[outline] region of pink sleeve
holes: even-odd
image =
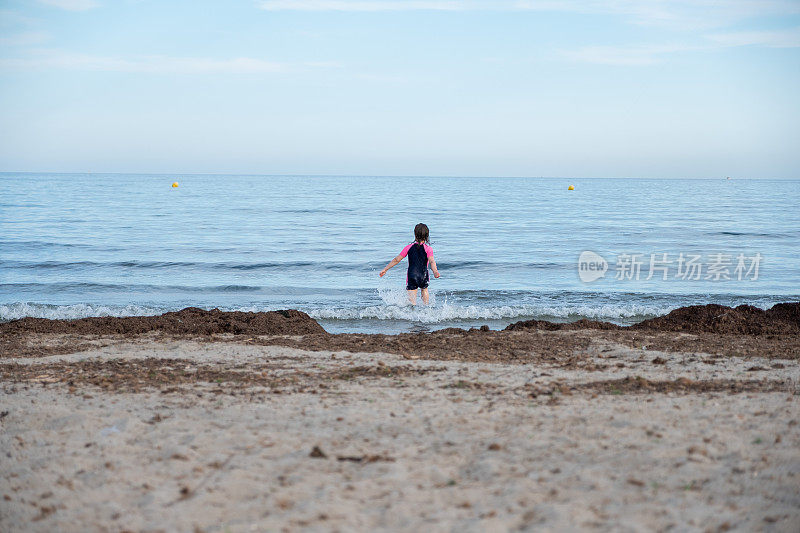
[[[403,248],[400,254],[402,257],[406,257],[408,252],[411,247],[413,243],[411,244],[409,244]]]
[[[432,248],[428,245],[427,244],[423,244],[426,254],[428,258],[433,258],[433,252]]]

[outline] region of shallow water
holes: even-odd
[[[572,320],[585,317],[630,324],[684,305],[713,302],[731,305],[747,303],[767,308],[775,302],[800,299],[800,180],[645,180],[623,179],[355,177],[86,174],[80,175],[0,173],[0,320],[32,316],[64,318],[98,315],[152,314],[189,306],[243,310],[302,309],[331,331],[422,331],[443,327],[489,325],[494,328],[522,319]],[[408,307],[404,289],[405,264],[398,265],[382,280],[376,273],[410,241],[414,224],[427,223],[442,278],[431,281],[432,306]],[[609,263],[605,276],[588,284],[578,277],[578,256],[589,249]],[[677,269],[678,256],[699,255],[700,279],[681,279]],[[641,254],[638,280],[621,254]],[[657,261],[666,253],[668,262],[649,279],[651,254]],[[717,258],[721,279],[707,269]],[[741,253],[745,268],[737,271],[737,258]]]

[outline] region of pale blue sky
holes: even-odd
[[[274,0],[230,2],[119,0],[0,1],[0,171],[254,173],[416,175],[702,177],[800,178],[800,1],[754,0],[682,1],[484,1]]]

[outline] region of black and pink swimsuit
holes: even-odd
[[[428,261],[433,259],[433,250],[428,244],[415,242],[404,247],[400,254],[403,257],[408,257],[407,286],[407,290],[424,289],[428,287],[429,278],[428,271]]]

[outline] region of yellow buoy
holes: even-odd
[[[173,188],[177,188],[179,186],[178,182],[173,182],[172,185]]]
[[[574,186],[573,185],[569,185],[568,190],[574,190]]]

